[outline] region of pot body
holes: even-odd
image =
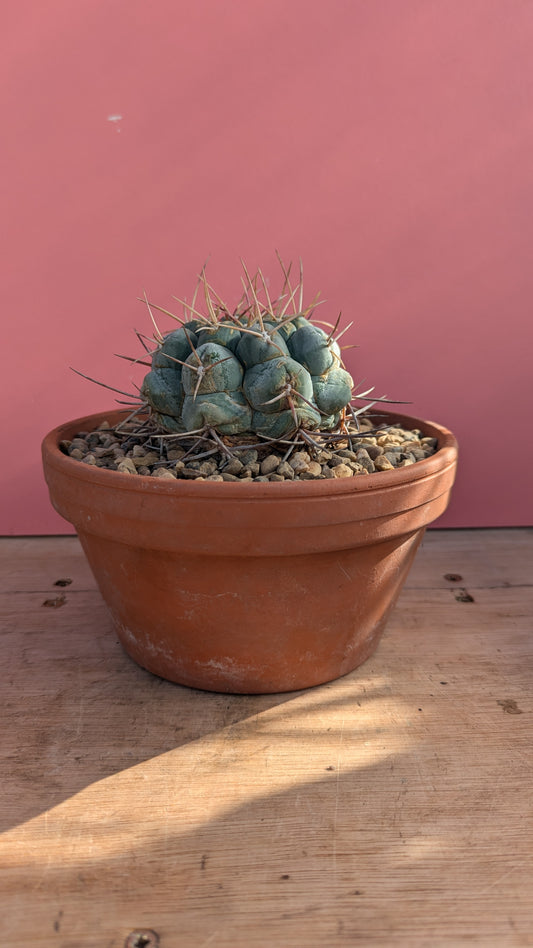
[[[433,456],[404,468],[354,478],[274,483],[244,483],[173,481],[111,472],[79,463],[60,452],[59,442],[81,430],[94,430],[105,418],[113,424],[121,415],[111,412],[75,420],[52,431],[43,442],[43,464],[52,502],[56,510],[75,527],[124,648],[136,662],[157,675],[188,686],[230,693],[269,693],[296,690],[332,680],[353,670],[374,651],[389,613],[399,593],[427,525],[446,509],[455,473],[458,446],[452,434],[440,426],[414,418],[383,413],[384,418],[438,439],[439,449]]]

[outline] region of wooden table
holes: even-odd
[[[185,948],[338,948],[345,945],[433,948],[464,945],[533,946],[533,636],[533,530],[435,531],[428,533],[376,656],[344,679],[304,692],[270,696],[229,696],[199,692],[167,683],[138,668],[122,651],[75,537],[0,540],[0,563],[5,580],[2,598],[2,775],[0,857],[0,944],[6,946]]]

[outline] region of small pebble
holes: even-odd
[[[336,465],[333,470],[334,477],[338,478],[353,477],[353,470],[346,464],[341,462],[341,463]]]
[[[308,452],[304,451],[298,451],[293,453],[289,459],[289,463],[295,472],[298,472],[303,470],[307,470],[310,459]]]
[[[287,461],[281,461],[277,469],[276,473],[283,477],[283,479],[293,479],[295,475],[294,469],[291,466]]]
[[[133,460],[136,465],[139,461],[147,466],[154,464],[161,460],[160,455],[155,452],[148,452],[138,457],[134,457]]]
[[[377,471],[394,470],[393,466],[388,458],[384,454],[375,459],[374,464]]]
[[[383,454],[383,448],[375,443],[371,444],[372,443],[365,442],[365,449],[373,462],[379,455]]]
[[[125,457],[117,464],[117,470],[122,473],[135,474],[137,473],[136,467],[131,458]]]
[[[258,476],[260,473],[260,466],[258,462],[251,462],[246,464],[243,468],[241,472],[242,475],[246,476],[246,475],[254,477]]]
[[[397,445],[400,445],[402,439],[397,436],[388,434],[378,438],[377,443],[383,447],[386,448]]]
[[[201,474],[208,476],[217,472],[217,465],[215,461],[211,460],[206,460],[201,463],[198,469]]]
[[[73,449],[80,449],[83,453],[87,453],[88,447],[86,441],[82,438],[78,436],[73,439],[70,446],[70,452]]]
[[[412,445],[409,450],[409,453],[412,454],[415,460],[423,460],[426,455],[422,447],[416,445]]]
[[[237,475],[241,473],[244,467],[242,460],[236,457],[232,457],[225,466],[224,469],[225,472],[230,474]]]
[[[273,474],[277,469],[281,463],[281,459],[278,455],[274,454],[270,454],[261,462],[260,466],[260,470],[262,475],[266,475]]]
[[[374,462],[369,455],[368,451],[364,448],[360,448],[356,453],[357,461],[358,465],[364,469],[369,473],[373,473],[375,471],[375,467]]]

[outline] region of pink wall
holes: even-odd
[[[227,0],[47,0],[7,0],[4,9],[0,93],[3,119],[2,182],[6,186],[2,289],[5,295],[3,423],[7,431],[1,468],[2,533],[32,534],[71,531],[50,508],[40,468],[39,441],[58,422],[113,405],[112,396],[71,374],[69,364],[123,388],[132,373],[113,353],[137,351],[131,327],[147,328],[146,316],[136,298],[144,289],[165,307],[173,294],[190,294],[197,271],[209,253],[211,280],[233,299],[239,278],[239,255],[276,275],[275,248],[287,259],[303,256],[309,294],[319,289],[330,301],[323,313],[356,320],[347,341],[359,343],[348,362],[353,373],[386,394],[412,400],[412,411],[451,426],[461,441],[460,472],[452,507],[439,524],[453,526],[532,524],[531,378],[533,274],[533,4],[519,0]]]

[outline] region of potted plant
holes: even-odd
[[[251,277],[244,266],[243,293],[236,306],[229,307],[210,286],[203,268],[192,303],[183,303],[185,316],[172,331],[161,332],[146,297],[154,335],[143,339],[145,376],[135,401],[120,409],[67,422],[48,434],[43,443],[44,470],[54,508],[75,527],[125,650],[143,667],[164,678],[197,688],[234,693],[268,693],[299,689],[332,680],[354,669],[373,652],[428,524],[446,509],[455,474],[457,446],[453,435],[440,425],[387,410],[370,390],[357,393],[342,359],[338,326],[317,320],[317,302],[304,306],[302,271],[292,286],[291,269],[280,262],[284,273],[280,294],[272,298],[261,270]]]

